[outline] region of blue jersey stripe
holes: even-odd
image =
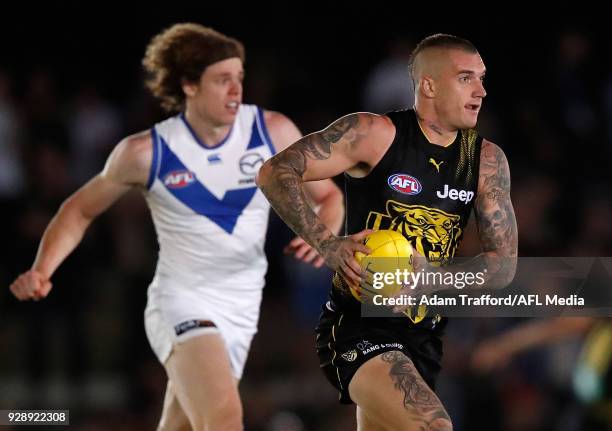
[[[158,176],[169,192],[176,198],[196,213],[206,217],[231,235],[242,212],[251,201],[256,192],[256,186],[242,189],[228,190],[220,200],[210,192],[181,161],[171,150],[162,137],[158,136],[161,148],[161,165]],[[189,180],[172,182],[174,178],[184,179],[189,178]]]
[[[270,137],[264,120],[263,111],[264,110],[257,106],[257,115],[254,123],[258,126],[259,132],[262,136],[264,141],[266,142],[270,149],[272,155],[277,154],[275,149],[271,138]]]
[[[151,188],[157,175],[158,169],[159,156],[158,141],[158,136],[154,126],[151,128],[152,148],[152,160],[149,175],[146,186],[148,190]]]
[[[247,151],[253,149],[257,148],[265,144],[260,133],[259,132],[257,125],[257,121],[253,121],[253,123],[251,129],[251,135],[249,143],[246,149]]]

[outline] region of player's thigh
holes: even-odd
[[[188,419],[175,394],[172,383],[168,380],[161,416],[157,431],[191,431],[191,427]]]
[[[349,392],[352,399],[364,412],[367,418],[373,423],[388,431],[403,430],[436,430],[440,431],[452,430],[452,425],[449,417],[439,399],[419,374],[413,363],[404,353],[397,351],[389,351],[375,357],[363,364],[354,375],[349,386]]]
[[[180,343],[175,344],[172,352],[165,365],[168,376],[171,381],[179,402],[191,423],[216,423],[230,416],[237,421],[242,421],[242,412],[236,380],[233,376],[225,345],[219,333],[209,333],[200,335]]]

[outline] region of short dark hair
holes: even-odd
[[[413,69],[413,65],[416,58],[420,53],[431,48],[452,49],[457,49],[476,54],[478,51],[472,43],[466,39],[448,34],[438,33],[426,37],[419,42],[411,54],[409,62],[409,69],[410,75],[414,80]]]
[[[185,97],[182,87],[182,81],[197,82],[206,68],[212,64],[229,58],[238,57],[244,62],[244,48],[241,42],[202,25],[193,23],[179,23],[166,29],[154,37],[147,47],[142,63],[146,73],[145,85],[155,97],[159,99],[163,108],[168,112],[184,110]]]

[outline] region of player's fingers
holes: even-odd
[[[417,252],[415,248],[413,248],[413,255],[411,261],[413,267],[415,271],[424,270],[428,270],[428,267],[429,268],[427,259],[422,255]]]
[[[340,269],[344,278],[349,282],[349,284],[355,285],[359,285],[361,279],[358,273],[357,273],[346,263],[342,263],[340,267]]]
[[[355,275],[359,277],[359,282],[360,282],[363,275],[363,270],[358,262],[352,257],[346,262],[347,265],[352,271]]]
[[[283,249],[283,253],[287,255],[292,255],[295,253],[296,249],[297,248],[291,245],[292,244],[287,244]]]
[[[419,258],[423,258],[424,257],[423,254],[422,254],[418,251],[416,247],[413,247],[412,250],[413,255]]]
[[[25,278],[27,286],[28,295],[30,299],[37,299],[38,295],[43,283],[43,280],[39,273],[34,271],[31,271],[26,274]]]
[[[45,294],[49,291],[42,292],[47,288],[46,284],[50,284],[49,280],[44,279],[44,277],[39,272],[34,270],[29,270],[31,271],[26,272],[22,277],[24,288],[26,292],[26,299],[32,299],[37,300],[43,297],[43,292]]]
[[[31,291],[34,290],[29,288],[30,282],[30,277],[28,277],[27,273],[21,275],[15,280],[11,286],[11,290],[16,297],[20,300],[26,300],[30,298]]]
[[[407,309],[407,306],[405,305],[394,305],[392,309],[393,313],[405,313]]]
[[[301,245],[305,243],[305,241],[300,237],[296,237],[288,243],[283,249],[284,254],[294,254],[297,248]]]
[[[362,242],[365,238],[368,235],[374,232],[373,230],[369,229],[365,229],[361,231],[350,236],[351,239],[358,242]]]
[[[299,245],[295,251],[295,258],[299,260],[303,260],[303,257],[312,249],[308,244],[304,243],[300,245]]]
[[[306,263],[311,263],[318,255],[317,251],[315,249],[311,248],[310,248],[301,260]]]
[[[369,255],[372,251],[371,249],[362,243],[361,242],[357,242],[353,244],[353,253],[355,252],[359,252]]]
[[[52,287],[52,283],[51,282],[47,280],[42,283],[38,291],[37,292],[39,298],[46,298],[48,295]]]
[[[33,292],[33,291],[23,286],[19,286],[17,290],[17,294],[16,295],[19,300],[22,301],[28,300],[32,298]]]
[[[306,243],[302,237],[296,236],[298,237],[293,238],[289,243],[289,245],[293,247],[297,247],[301,245]]]
[[[13,295],[19,300],[23,300],[24,298],[23,292],[17,280],[11,284],[9,288]]]
[[[321,256],[316,256],[318,257],[314,260],[313,264],[315,268],[320,268],[324,265],[325,261],[324,260]]]

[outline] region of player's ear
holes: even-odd
[[[198,87],[198,83],[186,80],[185,78],[181,79],[181,86],[183,91],[187,97],[194,97],[197,92]]]
[[[421,86],[423,93],[426,97],[431,98],[435,96],[435,85],[434,80],[430,77],[424,76],[421,80]]]

